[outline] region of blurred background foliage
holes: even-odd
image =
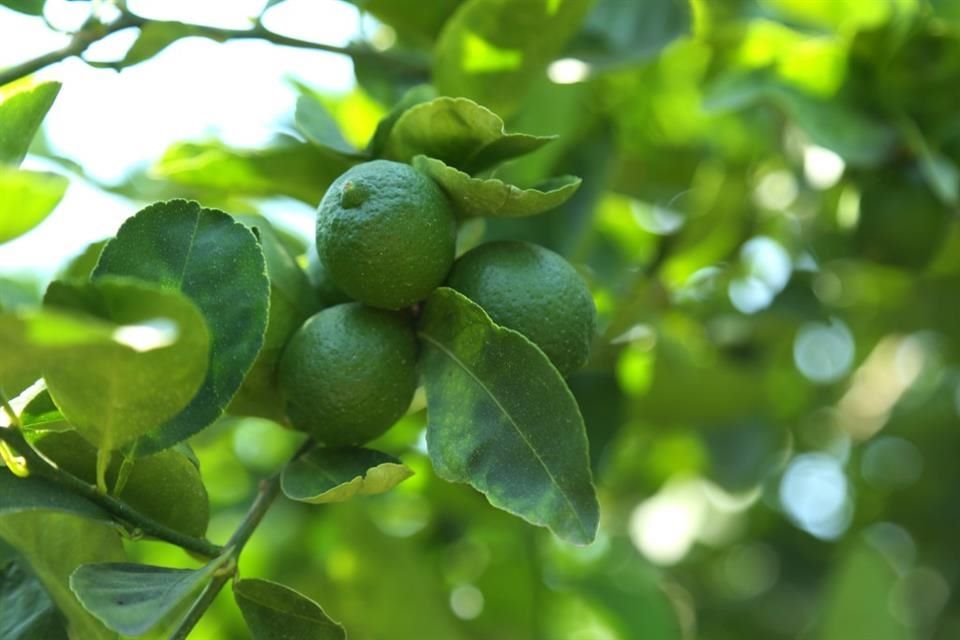
[[[417,474],[388,494],[320,508],[278,503],[242,558],[241,573],[280,580],[315,598],[358,639],[742,640],[951,640],[960,637],[960,555],[956,546],[960,507],[960,225],[956,216],[960,185],[960,0],[442,0],[420,3],[354,0],[367,17],[353,46],[414,64],[384,65],[377,56],[355,57],[356,86],[343,93],[297,84],[297,91],[323,107],[342,136],[337,154],[296,134],[293,107],[270,144],[240,149],[211,138],[174,142],[157,161],[111,183],[88,176],[41,141],[32,153],[134,202],[185,196],[225,210],[271,217],[288,248],[307,266],[309,215],[328,185],[368,143],[378,122],[411,88],[431,80],[439,93],[469,96],[503,114],[510,130],[560,136],[552,145],[504,167],[498,175],[524,185],[564,172],[585,178],[576,197],[556,211],[536,218],[469,224],[460,238],[464,247],[491,238],[520,237],[549,246],[571,260],[591,284],[601,321],[589,366],[569,379],[586,419],[603,517],[599,542],[577,549],[492,508],[475,492],[434,479],[423,450],[424,412],[415,410],[373,446],[400,456]],[[227,539],[261,478],[279,465],[296,445],[296,437],[268,420],[229,417],[192,441],[213,505],[210,539]],[[222,596],[194,635],[198,638],[244,638],[243,623],[228,596]],[[158,564],[189,564],[187,556],[158,543],[129,543],[135,558]],[[41,284],[0,279],[0,304],[14,306],[34,299]],[[193,32],[170,26],[141,58]]]

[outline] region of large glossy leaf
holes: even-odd
[[[566,541],[583,544],[593,541],[598,524],[598,505],[589,464],[587,439],[581,415],[571,392],[545,355],[521,334],[494,324],[478,305],[451,289],[440,288],[427,300],[419,331],[424,346],[423,367],[428,406],[428,449],[437,475],[449,481],[466,482],[487,495],[491,504],[551,530]]]
[[[317,447],[284,467],[281,479],[283,494],[294,500],[315,504],[346,501],[356,496],[371,495],[386,492],[404,480],[413,475],[413,471],[392,456],[373,450],[362,448],[335,448]]]
[[[247,579],[234,582],[234,596],[254,640],[345,640],[347,636],[342,626],[330,619],[316,602],[286,586],[260,579]]]
[[[45,116],[56,98],[61,86],[59,82],[47,82],[28,90],[16,93],[0,102],[0,165],[4,164],[18,166],[25,156],[31,143]]]
[[[17,550],[65,617],[70,638],[88,640],[112,640],[116,635],[85,610],[70,591],[68,583],[70,573],[80,564],[102,562],[117,562],[125,557],[119,534],[113,527],[69,514],[37,511],[0,516],[0,537]]]
[[[574,176],[563,176],[554,178],[535,188],[523,189],[495,178],[475,178],[439,160],[420,155],[414,159],[414,166],[435,180],[449,197],[462,217],[521,217],[539,214],[563,204],[576,192],[582,181]]]
[[[262,346],[266,329],[269,301],[269,286],[263,254],[253,233],[223,212],[202,208],[195,202],[176,200],[151,205],[126,222],[103,252],[93,278],[109,275],[132,276],[178,290],[194,302],[203,315],[211,336],[209,364],[206,377],[195,397],[182,411],[148,435],[137,449],[141,453],[153,452],[172,446],[201,430],[219,417],[238,389]]]
[[[126,478],[116,496],[145,515],[187,535],[202,537],[205,533],[209,518],[209,500],[198,468],[184,453],[174,448],[128,462],[128,467],[125,471]],[[44,423],[45,430],[34,436],[33,445],[59,467],[91,484],[96,482],[96,450],[72,430],[51,429],[51,423]],[[111,459],[106,474],[107,485],[112,488],[117,484],[122,463],[122,455],[116,453]]]
[[[136,636],[145,634],[174,612],[193,594],[209,581],[215,571],[223,565],[228,556],[221,556],[198,570],[177,569],[130,563],[114,563],[86,564],[78,567],[71,575],[69,581],[70,587],[84,608],[110,628],[125,635]]]
[[[229,411],[234,414],[264,417],[282,423],[286,422],[282,398],[276,382],[276,368],[283,350],[292,334],[318,309],[318,302],[306,274],[283,244],[272,225],[264,218],[257,216],[239,216],[237,220],[256,229],[265,258],[270,284],[270,303],[268,324],[263,346],[255,362],[229,407]]]
[[[563,49],[568,40],[579,28],[592,0],[468,0],[454,13],[441,32],[434,50],[434,81],[441,94],[469,97],[503,115],[509,115],[523,97],[531,82]]]
[[[68,186],[68,180],[61,176],[42,172],[26,171],[0,166],[0,243],[6,242],[23,234],[32,229],[45,219],[60,202]]]
[[[48,360],[43,368],[48,389],[57,406],[82,436],[101,450],[110,451],[124,447],[170,418],[187,405],[206,376],[210,348],[210,337],[199,309],[180,292],[127,278],[111,277],[76,285],[54,281],[44,298],[47,306],[85,312],[92,316],[121,325],[141,325],[118,336],[126,342],[77,347]]]
[[[502,118],[468,98],[441,97],[412,107],[402,114],[391,131],[384,153],[387,158],[407,162],[420,154],[438,159],[469,174],[487,169],[503,161],[534,151],[555,138],[548,136],[538,136],[505,132]]]
[[[355,162],[341,155],[326,153],[310,144],[292,142],[279,146],[253,151],[234,150],[217,144],[179,144],[170,148],[154,169],[157,174],[181,185],[233,196],[290,196],[314,206],[318,204],[330,183]]]
[[[31,574],[26,571],[16,562],[10,562],[4,567],[0,568],[0,632],[0,638],[7,640],[67,640],[66,622],[38,580]]]

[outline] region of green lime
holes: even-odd
[[[423,299],[444,280],[454,259],[456,224],[451,204],[433,181],[409,165],[382,160],[376,160],[354,166],[334,181],[319,205],[316,242],[318,254],[335,285],[350,297],[372,306],[389,309],[400,309]]]
[[[285,350],[278,369],[279,386],[284,394],[288,417],[294,427],[307,432],[328,445],[356,445],[364,443],[384,433],[409,407],[416,385],[416,344],[410,318],[402,313],[370,308],[356,302],[330,307],[311,317],[292,337]]]
[[[447,284],[481,306],[496,323],[522,333],[541,348],[564,376],[586,364],[595,324],[595,306],[587,286],[573,267],[559,255],[545,248],[530,243],[505,241],[483,244],[469,251],[456,261]]]

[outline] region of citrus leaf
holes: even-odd
[[[174,448],[128,462],[127,477],[116,497],[127,503],[141,513],[186,535],[201,537],[205,534],[209,518],[209,500],[198,468],[183,452]],[[43,455],[55,463],[58,467],[91,484],[96,483],[96,450],[71,429],[50,431],[47,423],[48,430],[36,434],[32,443]],[[112,457],[106,473],[108,487],[116,486],[123,460],[121,455],[117,454]]]
[[[283,585],[259,579],[236,580],[233,587],[234,596],[254,640],[345,640],[347,636],[342,626],[331,620],[317,603],[296,591]]]
[[[382,158],[386,144],[397,121],[407,110],[418,104],[431,100],[437,96],[436,90],[432,85],[422,84],[410,88],[393,107],[390,111],[378,124],[370,141],[368,150],[370,155],[375,158]]]
[[[263,254],[253,233],[221,211],[201,208],[196,202],[174,200],[151,205],[126,222],[104,250],[94,274],[94,279],[109,275],[127,275],[179,290],[196,304],[205,319],[211,338],[207,375],[196,395],[184,409],[142,440],[136,451],[145,454],[167,448],[193,435],[217,419],[235,394],[260,351],[266,330],[269,301],[269,286]]]
[[[112,524],[111,516],[94,503],[82,497],[65,491],[50,481],[32,475],[26,478],[19,478],[7,469],[0,467],[0,518],[13,514],[36,512],[59,512]]]
[[[68,186],[68,180],[63,176],[42,172],[26,171],[0,166],[0,243],[6,242],[19,236],[34,228],[48,216],[60,202]]]
[[[538,136],[505,132],[503,120],[491,111],[466,98],[441,97],[412,107],[402,114],[395,124],[387,141],[384,153],[388,159],[409,162],[418,154],[438,159],[469,174],[485,170],[501,162],[536,150],[553,140],[555,136]]]
[[[522,189],[495,178],[474,178],[465,173],[438,160],[421,155],[416,157],[413,163],[415,167],[435,180],[450,198],[461,217],[521,217],[539,214],[563,204],[578,190],[582,180],[574,176],[563,176],[555,178],[535,188]]]
[[[282,397],[277,387],[276,368],[283,350],[292,335],[319,307],[312,288],[306,274],[283,244],[272,225],[265,218],[258,216],[238,216],[236,220],[256,230],[265,258],[270,285],[270,299],[268,323],[263,347],[238,392],[229,406],[229,411],[234,414],[263,417],[281,423],[286,423]]]
[[[422,359],[428,406],[427,440],[430,457],[438,476],[449,481],[465,482],[484,493],[493,505],[537,525],[546,526],[562,539],[583,545],[594,540],[598,523],[598,505],[590,471],[586,433],[577,404],[559,373],[536,346],[517,332],[495,325],[477,304],[449,288],[439,288],[426,302],[419,333],[425,349]]]
[[[88,62],[93,66],[120,69],[136,65],[153,57],[178,40],[188,37],[201,35],[209,38],[211,34],[194,25],[190,25],[174,21],[149,21],[141,28],[137,38],[128,50],[122,60],[110,63],[102,63]]]
[[[46,0],[1,0],[0,4],[18,12],[30,15],[39,16],[43,15],[43,8]]]
[[[286,195],[315,206],[319,202],[330,183],[352,165],[353,161],[339,154],[325,153],[310,144],[296,143],[252,151],[230,149],[221,145],[182,143],[170,148],[154,168],[155,173],[178,184],[235,196],[269,196]]]
[[[115,635],[84,609],[71,592],[68,585],[70,573],[79,565],[84,563],[121,561],[125,556],[119,534],[114,527],[66,513],[36,511],[0,516],[0,537],[18,551],[67,620],[69,638],[81,638],[85,640],[113,640]]]
[[[126,278],[110,277],[83,284],[51,283],[44,304],[57,308],[81,311],[119,325],[130,325],[115,332],[115,342],[73,348],[44,363],[43,370],[49,392],[59,409],[82,436],[101,450],[110,451],[126,446],[173,416],[187,405],[206,377],[210,338],[200,310],[186,297],[177,291]]]
[[[4,567],[0,568],[0,610],[3,614],[0,618],[0,637],[9,640],[31,640],[35,639],[54,640],[67,640],[65,621],[41,584],[33,575],[23,570],[17,562],[10,562]]]
[[[18,166],[26,155],[29,147],[43,120],[57,96],[62,85],[58,82],[47,82],[27,90],[16,93],[0,102],[0,165],[5,164]]]
[[[362,448],[334,448],[318,447],[290,463],[284,468],[281,479],[282,490],[286,496],[294,500],[315,504],[347,501],[356,496],[371,495],[386,492],[413,475],[413,471],[392,456],[373,450]]]
[[[467,0],[449,19],[438,37],[434,50],[434,81],[440,94],[468,97],[488,106],[498,113],[508,115],[516,108],[535,79],[555,57],[561,53],[568,40],[577,32],[593,0],[557,0],[537,2],[529,0]]]
[[[197,570],[178,569],[131,563],[109,563],[80,565],[71,575],[69,581],[70,587],[84,608],[110,628],[124,635],[136,636],[144,634],[160,623],[211,578],[216,570],[225,563],[228,557],[224,555],[214,560]]]
[[[312,144],[321,149],[350,157],[357,157],[362,154],[345,140],[336,122],[319,100],[311,95],[303,94],[297,99],[295,114],[295,121],[297,128]]]

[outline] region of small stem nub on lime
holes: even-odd
[[[342,208],[347,209],[359,207],[366,201],[369,195],[368,189],[361,183],[347,180],[342,186],[340,196],[340,204]]]

